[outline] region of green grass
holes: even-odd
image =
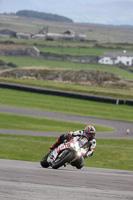
[[[49,151],[49,146],[53,144],[57,138],[44,137],[32,136],[24,136],[10,135],[0,134],[0,158],[3,159],[7,159],[20,160],[29,161],[40,162],[40,161],[44,155],[46,155]],[[114,169],[129,170],[133,170],[133,140],[121,140],[117,140],[101,139],[97,139],[97,146],[95,149],[94,154],[91,158],[85,159],[85,166],[95,167],[108,168]],[[109,145],[109,147],[104,146],[102,147],[99,145]],[[131,149],[125,148],[125,144],[127,148],[128,147],[131,147]],[[113,147],[111,146],[116,146],[117,144],[117,147]]]
[[[109,49],[105,48],[107,49],[101,48],[102,49],[98,48],[84,48],[76,46],[78,47],[76,48],[69,48],[62,45],[59,47],[45,47],[37,46],[38,49],[42,52],[48,52],[58,54],[66,54],[71,55],[82,56],[86,55],[93,56],[99,56],[104,54],[104,52],[116,52],[116,51],[120,52],[123,50],[119,49]]]
[[[97,146],[93,156],[85,161],[85,166],[95,167],[102,168],[120,169],[121,170],[133,170],[133,158],[132,153],[133,155],[133,149],[120,148],[106,147],[101,147]],[[126,141],[125,141],[126,143],[128,142]],[[133,140],[132,141],[133,143]]]
[[[87,41],[89,42],[83,41],[51,41],[40,39],[28,39],[30,40],[25,39],[9,38],[0,38],[0,42],[4,42],[9,41],[19,45],[19,44],[32,45],[37,46],[42,45],[40,46],[45,45],[46,47],[50,46],[49,47],[57,46],[63,48],[61,47],[67,48],[69,45],[69,48],[73,48],[78,49],[78,48],[82,49],[87,48],[93,48],[101,50],[99,51],[101,52],[104,47],[105,52],[107,49],[107,51],[111,50],[112,51],[123,51],[121,50],[125,49],[129,51],[133,51],[132,46],[130,43],[116,43],[115,41],[110,43],[105,43],[105,40],[104,43],[101,43],[97,41]],[[25,24],[22,24],[22,26],[25,26]],[[32,26],[31,23],[30,25]],[[18,25],[17,23],[16,25]],[[98,46],[95,46],[96,45]]]
[[[77,49],[78,47],[83,48],[81,47],[92,48],[95,44],[97,42],[90,42],[74,41],[52,41],[41,39],[25,39],[9,38],[0,38],[0,42],[4,42],[8,41],[13,42],[16,44],[20,45],[21,44],[30,45],[37,46],[41,45],[41,46],[43,45],[47,47],[49,46],[50,47],[56,46],[60,47],[64,46],[62,47],[67,47],[69,46],[71,48],[75,48]],[[117,46],[114,44],[106,44],[105,46],[106,48],[111,46],[112,47]],[[127,45],[127,48],[129,48],[131,47]],[[117,45],[118,46],[122,47],[121,46],[121,45]]]
[[[72,114],[102,118],[120,120],[129,121],[133,121],[133,117],[132,106],[124,105],[120,105],[105,103],[101,103],[92,101],[82,100],[70,98],[60,97],[56,96],[39,94],[26,92],[18,91],[15,90],[3,89],[1,87],[0,92],[1,96],[0,101],[0,105],[4,105],[11,106],[27,108],[42,110],[52,111],[57,112]]]
[[[43,131],[52,132],[56,132],[65,133],[68,131],[83,130],[86,125],[85,123],[67,122],[68,121],[50,119],[44,118],[35,117],[19,115],[14,114],[0,113],[0,128],[4,129],[23,130]],[[100,126],[95,126],[95,127],[97,131],[98,132],[113,131],[114,129],[112,128]]]
[[[14,57],[9,56],[3,57],[5,56],[1,56],[0,59],[6,62],[11,62],[15,64],[20,67],[49,67],[55,69],[55,68],[62,69],[78,69],[76,70],[85,69],[90,69],[104,71],[115,73],[116,75],[121,76],[128,80],[133,80],[133,73],[128,71],[124,69],[122,69],[116,66],[103,65],[93,64],[87,64],[71,62],[46,60],[42,58],[38,58],[20,57],[15,57],[15,60]]]

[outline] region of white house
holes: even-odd
[[[98,62],[101,64],[113,65],[118,64],[122,64],[130,66],[133,66],[133,54],[132,52],[128,52],[125,51],[121,52],[104,52],[104,55],[102,56],[100,56],[100,58]]]

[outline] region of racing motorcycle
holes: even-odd
[[[82,164],[83,164],[84,156],[87,152],[88,143],[88,139],[86,137],[82,137],[76,136],[77,137],[73,137],[70,141],[66,141],[66,140],[56,148],[51,151],[45,156],[42,159],[40,163],[42,167],[47,168],[50,166],[54,169],[57,169],[64,165],[65,166],[68,164],[72,164],[70,165],[75,166],[79,169],[80,169]]]

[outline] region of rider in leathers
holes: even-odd
[[[84,158],[87,158],[93,155],[94,148],[96,147],[96,143],[95,136],[96,131],[94,127],[92,126],[86,126],[84,130],[78,130],[74,132],[72,132],[70,131],[64,134],[61,134],[60,137],[59,137],[54,145],[50,146],[51,151],[52,150],[57,147],[66,140],[68,141],[73,137],[77,136],[82,137],[87,137],[88,141],[88,146],[87,145],[86,149],[89,148],[88,149],[83,156],[84,157],[79,157],[77,160],[70,164],[73,164],[71,165],[78,167],[76,168],[81,169],[83,167],[84,163]]]

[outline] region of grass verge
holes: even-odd
[[[56,132],[65,133],[68,131],[82,130],[87,125],[83,123],[69,122],[61,120],[57,120],[51,119],[41,118],[26,116],[18,115],[14,114],[0,113],[0,128],[3,129],[27,130],[38,131]],[[113,131],[114,129],[112,128],[100,126],[95,126],[95,127],[98,133],[99,132]]]

